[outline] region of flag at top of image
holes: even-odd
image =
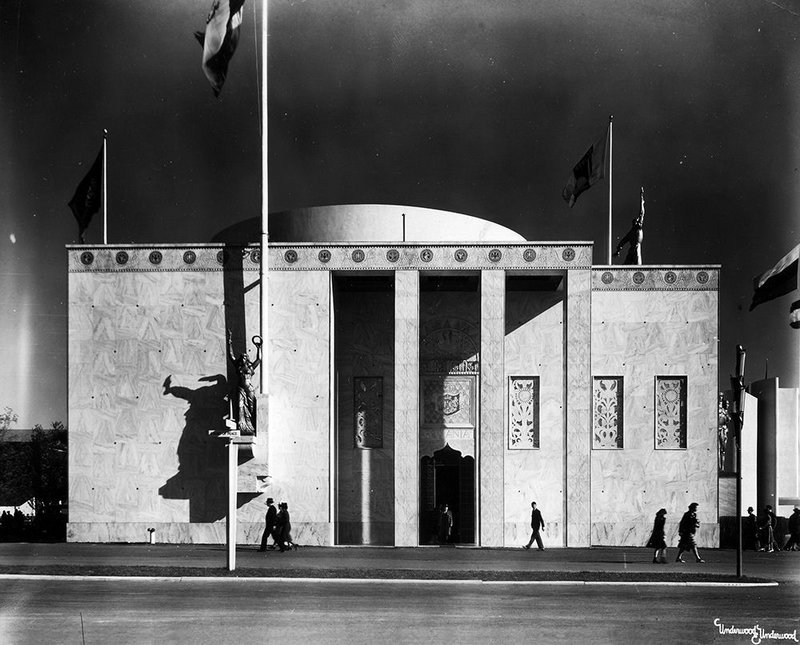
[[[598,181],[604,177],[605,171],[605,159],[607,132],[602,138],[592,145],[574,167],[561,195],[571,208],[581,193],[587,190]]]
[[[215,0],[206,21],[205,32],[196,32],[195,36],[203,47],[202,68],[212,87],[215,96],[219,96],[226,78],[229,64],[238,44],[244,0]]]
[[[103,147],[102,146],[91,168],[76,188],[74,195],[68,204],[74,215],[79,225],[79,237],[80,243],[85,243],[84,234],[94,214],[100,209],[102,190]]]
[[[755,277],[753,281],[754,291],[753,298],[749,310],[751,311],[758,305],[789,293],[798,288],[798,265],[800,258],[800,244],[798,244],[773,267],[769,270]]]

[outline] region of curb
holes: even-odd
[[[723,582],[673,581],[615,581],[555,580],[514,581],[467,579],[405,579],[383,578],[341,578],[257,577],[213,577],[189,576],[185,577],[135,576],[87,576],[65,575],[13,574],[0,574],[0,580],[96,581],[111,582],[131,581],[144,582],[221,582],[280,582],[358,584],[377,583],[403,585],[433,585],[438,584],[461,585],[483,585],[544,586],[548,585],[567,586],[664,586],[687,587],[724,587],[729,588],[774,587],[779,586],[779,582]]]

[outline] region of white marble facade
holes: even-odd
[[[420,542],[420,460],[447,445],[475,461],[475,545],[518,546],[529,538],[530,501],[536,501],[547,522],[547,546],[643,544],[656,509],[666,506],[674,523],[691,500],[700,503],[701,545],[717,541],[716,420],[718,269],[714,267],[591,268],[591,245],[583,243],[480,243],[456,244],[275,244],[270,246],[269,340],[269,416],[267,464],[252,459],[241,466],[243,482],[261,473],[258,485],[239,495],[239,543],[258,542],[267,496],[289,502],[296,541],[303,544],[355,543],[414,546]],[[223,542],[225,534],[225,459],[210,432],[219,431],[225,415],[226,330],[231,328],[241,349],[259,328],[258,247],[177,246],[69,248],[69,313],[70,541],[144,541],[151,527],[161,542]],[[659,451],[654,444],[655,377],[686,376],[686,448]],[[594,376],[621,377],[624,430],[620,449],[593,449],[592,389]],[[391,276],[389,289],[372,299],[359,293],[337,314],[336,275]],[[419,287],[425,275],[458,275],[471,275],[479,286],[472,295],[445,293],[434,300]],[[365,441],[356,438],[359,421],[352,390],[359,382],[381,391],[370,400],[380,422]],[[453,405],[446,424],[426,423],[425,385],[442,391],[439,406]],[[435,344],[459,343],[459,364],[435,375]],[[509,396],[515,383],[525,391],[520,399]],[[346,346],[347,360],[334,353]],[[526,276],[541,282],[527,286]]]

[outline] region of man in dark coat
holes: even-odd
[[[277,510],[274,505],[274,501],[271,497],[267,499],[267,511],[265,517],[265,528],[262,537],[259,551],[264,552],[267,548],[267,541],[269,536],[273,535],[273,543],[272,548],[274,548],[276,542],[274,534],[275,524],[276,524]]]
[[[539,551],[544,550],[543,543],[540,533],[540,529],[544,531],[545,525],[541,513],[536,507],[536,503],[535,501],[530,504],[532,509],[531,516],[531,526],[532,532],[529,542],[522,547],[529,550],[535,539]]]
[[[793,551],[797,550],[796,547],[800,549],[800,508],[794,506],[793,513],[789,516],[788,523],[788,528],[790,536],[784,547],[784,551]]]
[[[697,562],[701,563],[705,561],[699,555],[695,541],[695,534],[699,524],[696,513],[698,504],[693,502],[689,506],[687,512],[684,513],[679,524],[679,534],[680,538],[678,546],[678,553],[676,561],[683,563],[682,554],[685,552],[692,552],[695,556]]]

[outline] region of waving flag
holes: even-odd
[[[237,47],[242,19],[242,12],[244,0],[215,0],[206,21],[205,32],[196,32],[195,36],[203,47],[202,68],[212,87],[215,96],[219,96],[227,75],[229,63]]]
[[[562,192],[563,199],[568,202],[569,208],[573,206],[578,196],[604,177],[605,171],[605,158],[607,134],[604,134],[602,138],[592,145],[573,169]]]
[[[754,278],[754,294],[749,310],[751,311],[758,305],[789,293],[798,288],[798,263],[800,259],[800,244],[798,244],[771,269]]]
[[[73,197],[68,204],[74,215],[79,225],[79,239],[81,243],[85,242],[84,235],[93,215],[100,209],[101,201],[101,196],[103,157],[103,148],[101,147],[96,159],[88,172],[78,185]]]

